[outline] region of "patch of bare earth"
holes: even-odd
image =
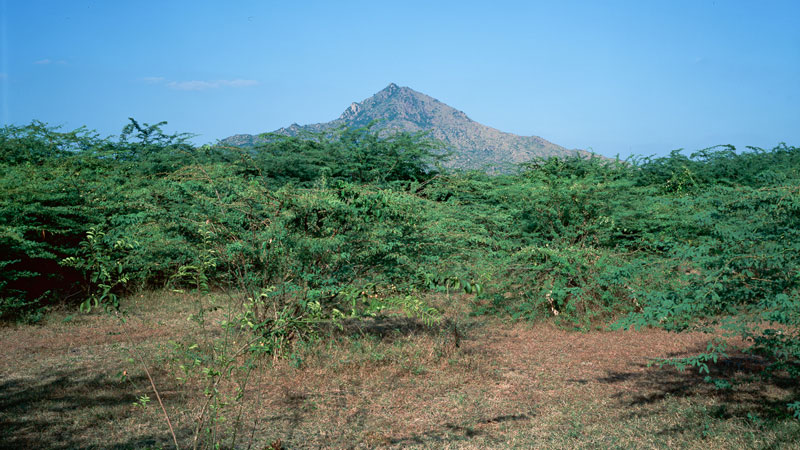
[[[677,335],[658,330],[576,333],[541,324],[532,326],[494,323],[479,325],[466,333],[459,348],[437,348],[437,341],[418,336],[408,337],[398,351],[380,344],[356,351],[352,349],[328,348],[301,370],[278,366],[265,383],[275,391],[263,413],[273,436],[281,435],[298,447],[338,447],[517,448],[634,447],[652,448],[707,447],[714,439],[702,439],[702,424],[687,424],[684,416],[694,409],[725,401],[693,372],[682,373],[670,368],[647,367],[650,359],[694,354],[704,348],[708,337],[700,334]],[[779,403],[789,390],[761,385],[753,388],[758,394],[748,402],[751,407],[767,400]],[[756,447],[793,437],[760,434],[759,438],[734,442]],[[733,436],[727,430],[722,437],[729,444]]]
[[[546,325],[506,324],[494,319],[461,317],[458,336],[448,327],[437,331],[405,319],[372,321],[294,350],[294,357],[265,365],[254,377],[245,396],[243,447],[252,439],[255,448],[262,448],[279,438],[286,448],[799,448],[800,430],[796,421],[773,417],[788,394],[797,393],[797,386],[751,382],[731,391],[715,391],[694,372],[681,373],[671,368],[647,367],[650,359],[694,354],[705,348],[707,336],[698,334],[673,334],[658,330],[577,333]],[[132,405],[140,395],[152,395],[142,370],[128,362],[131,345],[143,353],[155,376],[181,442],[188,445],[192,428],[191,411],[196,411],[203,397],[191,389],[179,387],[165,362],[169,339],[180,339],[194,332],[185,319],[186,311],[164,313],[155,308],[130,321],[121,334],[118,323],[102,316],[80,317],[69,323],[0,328],[0,439],[4,448],[118,448],[170,446],[171,439],[156,404],[143,409]],[[737,355],[713,370],[747,374],[758,361]],[[122,383],[116,375],[125,369],[130,379]]]

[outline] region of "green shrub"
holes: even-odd
[[[368,127],[300,137],[271,136],[259,147],[192,146],[186,134],[165,135],[161,124],[141,124],[132,119],[117,139],[103,139],[83,129],[64,133],[40,123],[0,129],[0,318],[37,318],[50,302],[68,298],[113,307],[117,295],[147,287],[236,291],[247,308],[248,319],[263,335],[280,339],[312,332],[310,324],[347,315],[373,314],[400,305],[425,317],[436,315],[417,300],[420,290],[474,293],[475,312],[531,320],[551,319],[571,327],[597,326],[620,317],[618,327],[658,326],[676,331],[722,329],[751,343],[749,350],[768,357],[767,375],[779,372],[798,378],[800,302],[800,150],[783,144],[771,150],[752,148],[741,153],[729,146],[706,149],[687,156],[678,150],[665,157],[613,161],[597,158],[542,159],[522,165],[517,173],[494,176],[476,172],[444,172],[436,164],[444,157],[437,144],[418,134],[379,135]],[[703,365],[726,351],[718,341],[705,354],[673,363]]]

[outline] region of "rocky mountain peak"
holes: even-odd
[[[295,125],[277,130],[274,133],[295,136],[304,131],[321,132],[343,126],[352,127],[362,127],[374,122],[376,129],[384,133],[401,131],[410,132],[429,132],[431,137],[441,141],[453,152],[453,157],[447,165],[458,168],[479,169],[489,166],[495,167],[528,161],[537,157],[574,155],[581,152],[566,149],[537,136],[521,136],[500,131],[473,121],[464,113],[427,95],[409,88],[390,83],[387,87],[361,102],[353,102],[337,119],[330,122],[300,126]],[[246,135],[238,135],[222,141],[234,145],[241,145],[247,142]],[[257,143],[261,138],[251,136],[250,145]]]
[[[357,116],[362,109],[361,104],[354,102],[340,115],[339,120],[348,120],[353,118]]]

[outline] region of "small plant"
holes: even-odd
[[[142,395],[137,398],[137,401],[133,403],[133,406],[143,409],[145,409],[149,403],[151,398],[147,395]]]
[[[787,406],[789,410],[793,413],[794,418],[800,420],[800,401],[794,401],[796,402],[789,403]]]
[[[88,297],[79,306],[80,311],[87,313],[94,309],[101,308],[107,311],[113,310],[117,311],[120,307],[119,299],[117,291],[126,285],[130,279],[124,270],[122,259],[124,253],[135,248],[135,244],[122,239],[110,243],[106,241],[106,233],[98,227],[92,227],[86,234],[85,240],[81,242],[78,252],[78,256],[65,258],[61,262],[62,266],[76,268],[86,277],[89,283],[87,287]]]

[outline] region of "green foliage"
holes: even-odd
[[[0,130],[0,269],[0,318],[6,319],[23,317],[28,313],[42,308],[50,297],[80,279],[77,273],[59,268],[60,259],[75,254],[89,224],[98,222],[101,216],[91,205],[86,196],[84,178],[87,168],[76,156],[76,152],[86,152],[103,145],[103,141],[81,129],[65,134],[37,122],[25,127],[8,126]]]
[[[113,310],[119,310],[120,305],[118,296],[116,292],[128,282],[128,277],[124,270],[125,253],[136,246],[121,239],[111,243],[106,240],[106,234],[93,226],[87,233],[86,240],[81,242],[78,252],[78,256],[68,257],[61,261],[62,266],[76,268],[85,278],[88,283],[86,290],[89,294],[87,299],[82,302],[79,307],[82,312],[88,313],[94,308],[103,307],[106,311]]]
[[[246,327],[264,353],[283,353],[292,341],[312,338],[319,323],[401,309],[428,322],[439,316],[418,299],[424,290],[470,294],[477,314],[500,314],[527,320],[554,318],[561,325],[585,329],[618,319],[617,327],[659,326],[674,331],[695,330],[721,332],[746,339],[750,351],[766,358],[765,377],[779,372],[800,380],[800,150],[783,144],[771,150],[752,148],[741,153],[728,146],[705,149],[688,156],[678,151],[666,157],[612,161],[596,158],[545,159],[522,165],[517,173],[493,177],[477,172],[441,172],[437,167],[437,145],[421,135],[401,134],[382,137],[368,127],[300,137],[271,136],[258,148],[189,145],[186,135],[165,135],[160,124],[142,124],[132,119],[118,139],[102,139],[83,129],[64,133],[40,123],[1,129],[0,143],[0,314],[4,319],[34,317],[54,299],[81,298],[85,307],[116,306],[118,294],[147,287],[233,292],[242,308],[236,327]],[[705,369],[725,353],[716,343],[699,356],[662,362]]]
[[[378,131],[373,130],[374,123],[362,128],[341,128],[329,133],[307,133],[300,137],[291,137],[279,135],[265,135],[267,142],[255,148],[253,158],[259,174],[274,181],[278,186],[288,183],[309,187],[322,178],[334,180],[345,180],[357,183],[368,183],[380,186],[402,185],[412,181],[423,181],[434,175],[436,163],[441,162],[445,156],[436,152],[440,146],[437,142],[427,139],[424,134],[398,133],[380,138]]]

